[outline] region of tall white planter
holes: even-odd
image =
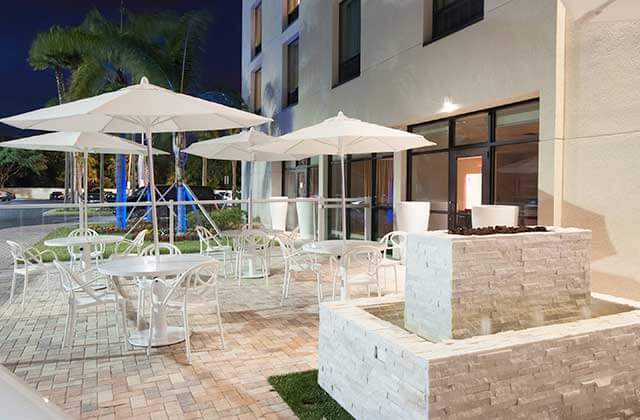
[[[472,227],[475,228],[491,226],[517,226],[518,222],[519,206],[503,205],[481,205],[481,206],[472,206]]]
[[[279,231],[286,231],[286,226],[288,203],[287,201],[283,201],[279,202],[269,202],[270,209],[272,229]],[[272,200],[279,199],[284,200],[288,199],[288,197],[271,197]]]
[[[412,233],[418,233],[427,231],[429,226],[430,202],[408,201],[399,203],[397,214],[397,230]]]
[[[298,219],[298,224],[300,231],[300,235],[302,239],[314,239],[314,203],[307,201],[301,202],[296,202],[296,207]]]

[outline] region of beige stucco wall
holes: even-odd
[[[593,273],[594,289],[616,294],[639,296],[640,266],[640,44],[640,3],[635,0],[564,0],[567,6],[566,116],[565,127],[563,224],[593,229]]]
[[[560,213],[561,162],[562,112],[563,99],[557,95],[563,84],[562,68],[564,49],[564,6],[556,0],[485,0],[485,18],[480,22],[438,41],[423,46],[424,33],[423,16],[431,4],[422,0],[362,0],[362,17],[361,76],[333,89],[337,0],[302,2],[299,21],[287,30],[282,31],[281,0],[262,0],[263,20],[263,53],[252,61],[250,54],[251,10],[257,0],[243,0],[243,96],[248,101],[251,94],[251,74],[257,68],[262,67],[264,113],[275,118],[270,131],[274,134],[284,133],[322,120],[342,110],[347,114],[369,121],[397,127],[445,117],[442,108],[446,98],[459,106],[455,114],[540,96],[540,223],[553,223]],[[281,111],[282,86],[283,46],[300,31],[300,103],[296,106]],[[396,155],[397,172],[406,174],[404,161]],[[554,209],[554,195],[559,207]]]

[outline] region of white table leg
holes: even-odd
[[[153,305],[150,305],[151,309],[155,311],[153,317],[153,333],[151,339],[151,346],[154,347],[164,346],[179,343],[185,340],[184,328],[177,326],[169,326],[167,322],[167,314],[164,307],[153,309]],[[129,337],[129,343],[134,346],[147,347],[149,340],[149,330],[145,329],[133,334]],[[169,291],[161,282],[156,282],[153,287],[146,289],[154,294],[160,300],[164,298]],[[140,293],[143,293],[141,288]]]

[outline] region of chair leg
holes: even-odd
[[[148,340],[148,344],[146,350],[146,354],[148,359],[150,357],[151,349],[152,339],[154,320],[154,315],[155,309],[152,301],[150,308],[150,314],[148,330],[149,330]]]
[[[393,265],[394,277],[394,288],[396,295],[398,292],[398,278],[397,265],[395,264]]]
[[[119,313],[120,311],[118,299],[116,299],[118,298],[114,299],[114,307],[115,325],[117,336],[119,339],[120,337],[120,326],[121,326],[119,322]]]
[[[22,303],[22,307],[24,307],[27,290],[29,278],[29,272],[27,268],[25,266],[25,271],[23,287]]]
[[[262,262],[262,267],[266,286],[269,286],[269,275],[267,267],[268,267],[267,260],[268,258],[266,254],[264,257],[265,258],[261,258]]]
[[[321,278],[320,273],[316,272],[317,292],[318,305],[320,305],[320,304],[322,300],[322,293],[323,295],[322,289]]]
[[[63,347],[66,348],[72,347],[74,339],[76,326],[77,316],[75,305],[71,304],[69,308],[68,329],[65,339],[67,340],[63,343]]]
[[[10,304],[13,303],[14,294],[15,290],[16,280],[17,275],[14,269],[13,273],[11,285],[10,295],[9,302]]]
[[[119,303],[121,307],[121,316],[122,328],[125,344],[126,347],[130,350],[132,350],[132,345],[128,342],[127,319],[126,304],[126,300],[124,299],[118,299]]]
[[[223,326],[221,317],[221,313],[220,308],[219,301],[216,297],[216,309],[218,321],[218,324],[220,336],[221,345],[223,350],[225,349],[225,343]]]
[[[188,314],[186,306],[183,310],[183,320],[185,336],[185,342],[187,359],[187,363],[190,365],[192,364],[192,360],[190,342],[190,335],[188,318]]]
[[[65,327],[63,336],[62,347],[64,350],[67,346],[67,343],[69,339],[70,334],[69,329],[71,323],[72,311],[71,303],[68,308],[67,314],[65,322]]]
[[[281,302],[281,306],[285,305],[284,304],[285,299],[287,295],[288,287],[288,279],[289,271],[287,266],[285,266],[285,269],[283,281],[283,285]]]

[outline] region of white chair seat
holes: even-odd
[[[228,245],[221,245],[217,246],[208,246],[205,250],[205,252],[209,253],[220,252],[230,252],[232,251],[232,247]]]

